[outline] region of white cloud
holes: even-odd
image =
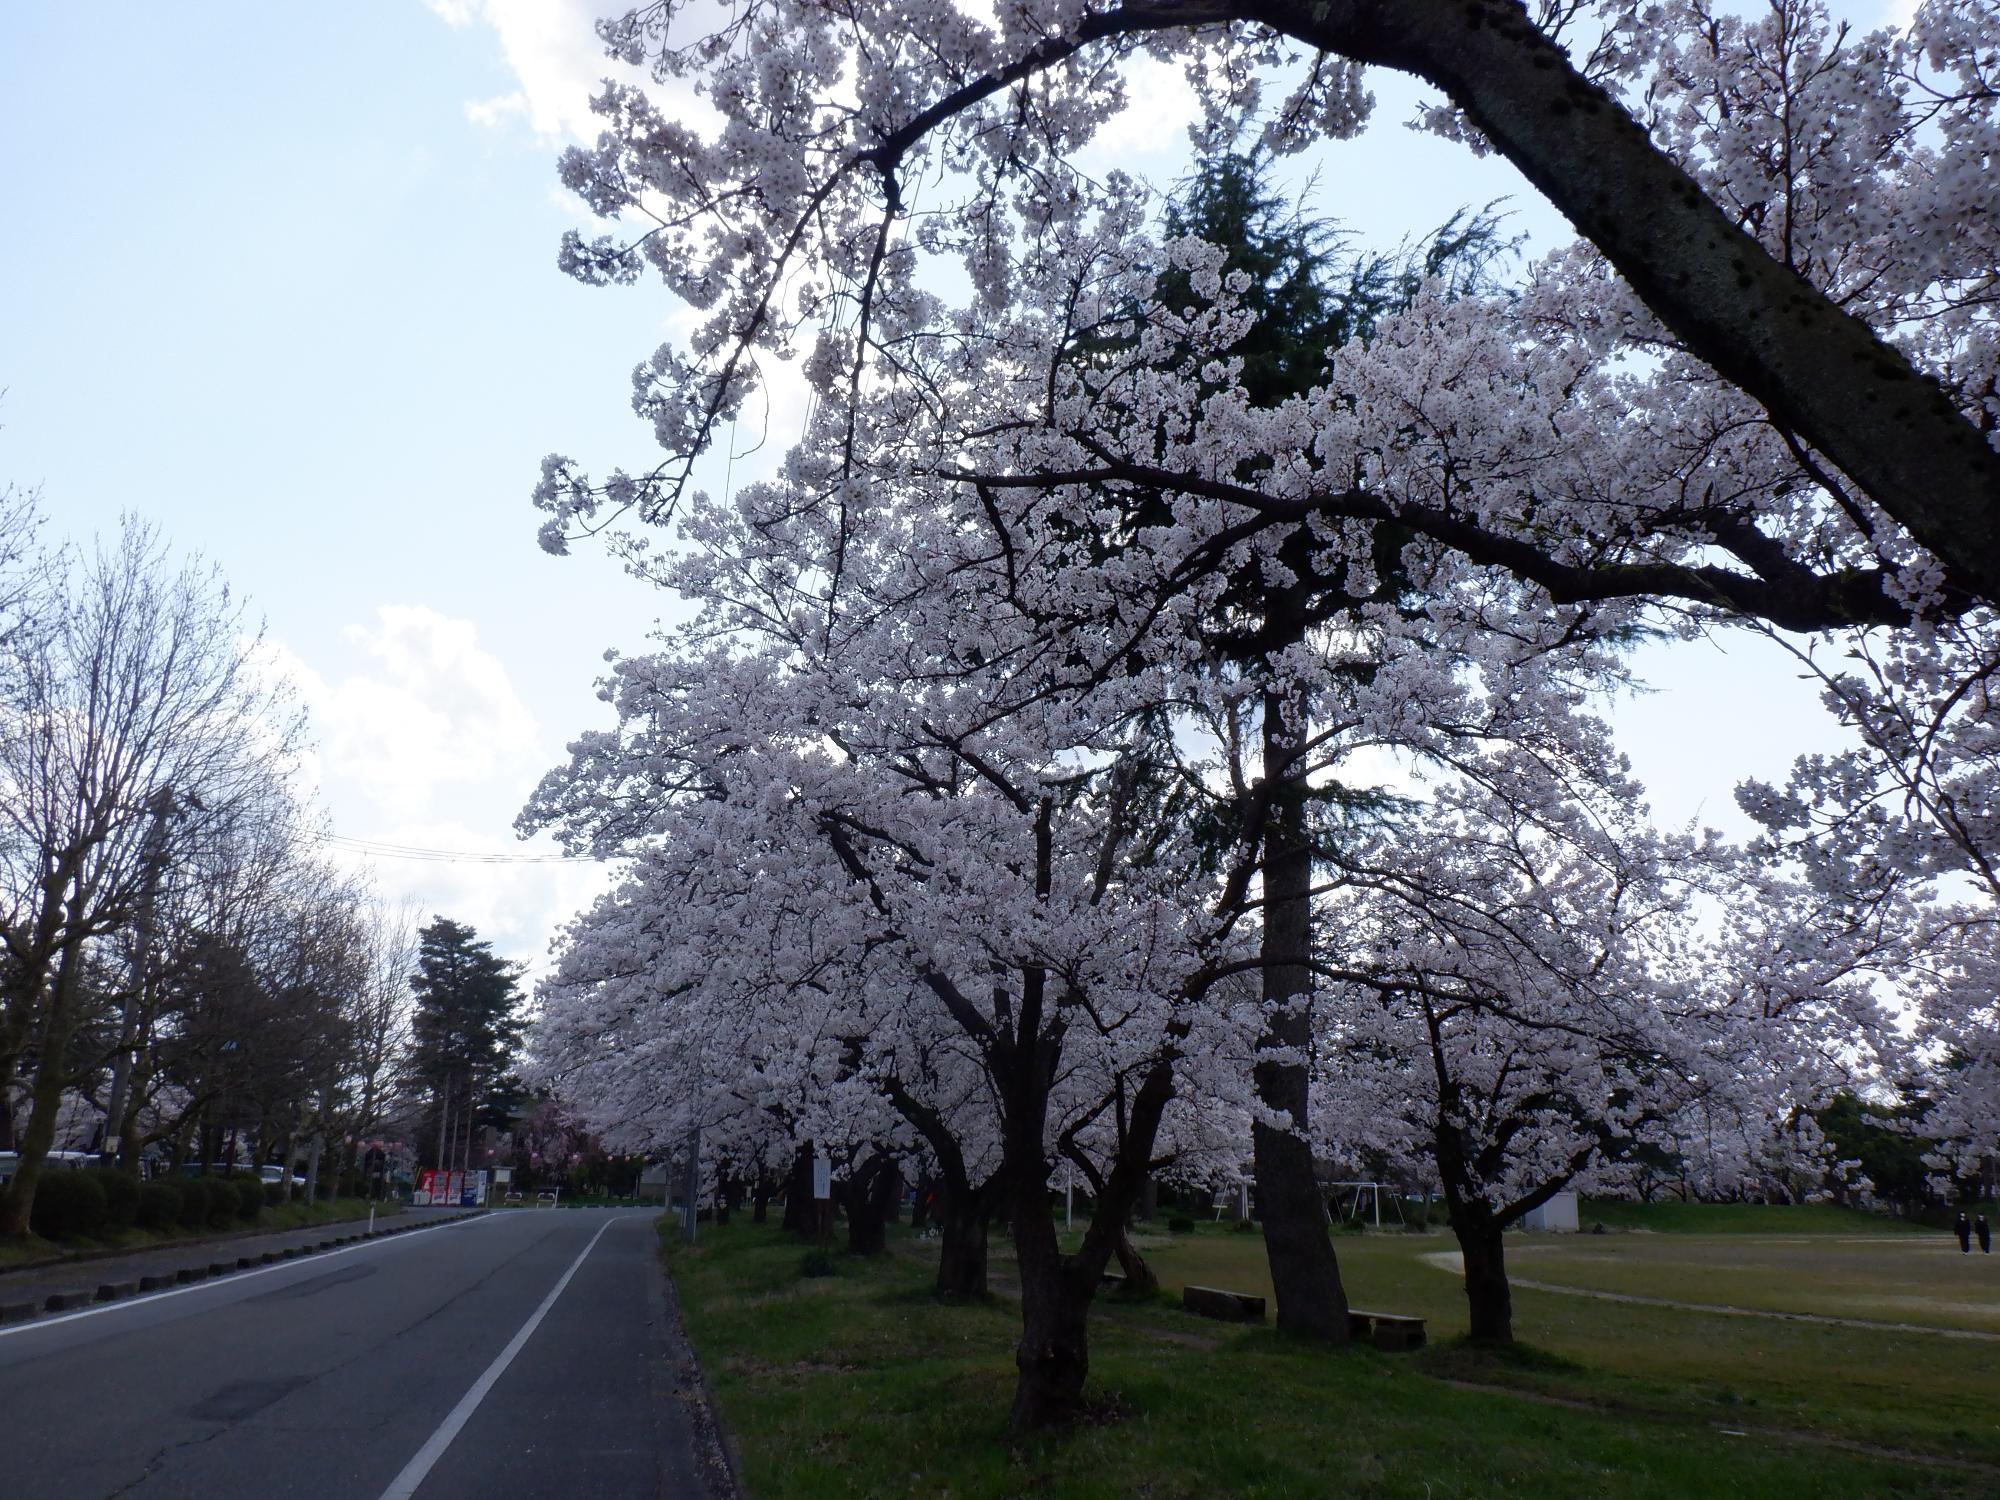
[[[1122,65],[1128,103],[1125,109],[1099,129],[1091,143],[1091,151],[1126,157],[1137,155],[1183,154],[1189,149],[1188,127],[1200,119],[1201,103],[1182,66],[1140,53]]]
[[[523,117],[537,136],[552,141],[567,135],[579,139],[593,139],[598,128],[587,104],[605,76],[615,69],[595,34],[594,21],[608,8],[588,0],[424,0],[430,9],[451,25],[461,28],[479,20],[493,29],[518,88],[490,100],[468,102],[465,112],[472,121],[492,128]]]
[[[439,913],[470,925],[504,957],[526,962],[532,978],[548,968],[548,945],[559,925],[591,903],[611,884],[612,866],[587,861],[524,863],[523,858],[554,856],[558,851],[546,837],[524,844],[507,835],[455,820],[415,819],[371,829],[371,838],[382,843],[470,856],[497,855],[509,862],[488,864],[477,859],[413,859],[334,846],[328,855],[344,867],[365,873],[380,900],[390,907],[410,903],[428,916]]]
[[[498,127],[509,119],[525,114],[529,106],[526,96],[521,90],[510,94],[483,101],[468,101],[464,106],[465,115],[471,122],[490,128]]]
[[[513,687],[501,662],[479,646],[473,622],[449,618],[424,606],[386,605],[378,607],[376,627],[348,626],[344,637],[372,660],[369,672],[342,677],[314,710],[330,776],[357,781],[381,809],[402,817],[427,807],[442,788],[518,774],[523,765],[539,761],[535,721]]]
[[[288,679],[307,714],[318,749],[302,757],[298,783],[324,806],[339,841],[323,851],[338,866],[366,874],[379,900],[391,907],[405,902],[470,923],[504,955],[545,968],[547,945],[556,928],[607,888],[609,868],[590,862],[556,862],[558,850],[546,835],[525,843],[512,835],[511,822],[540,775],[554,760],[501,661],[480,645],[475,624],[421,605],[382,605],[371,623],[351,625],[341,632],[350,654],[335,670],[320,670],[282,642],[265,640],[256,653],[259,673]],[[407,858],[395,850],[432,851],[427,857]]]

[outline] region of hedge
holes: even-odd
[[[136,1222],[142,1228],[158,1231],[170,1230],[180,1224],[183,1196],[181,1183],[165,1180],[155,1180],[140,1184],[137,1203]]]
[[[93,1233],[103,1226],[108,1210],[105,1189],[94,1172],[60,1169],[43,1174],[37,1186],[31,1212],[31,1230],[47,1238],[54,1239]]]
[[[121,1231],[132,1227],[138,1214],[141,1184],[137,1178],[117,1169],[90,1169],[85,1174],[98,1182],[105,1194],[106,1209],[102,1227],[105,1232]]]
[[[180,1180],[181,1203],[178,1223],[185,1228],[199,1230],[207,1227],[214,1207],[217,1182],[207,1177],[190,1177]],[[233,1211],[234,1201],[232,1192],[229,1206]]]

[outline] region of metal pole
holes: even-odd
[[[439,1141],[436,1160],[439,1171],[448,1171],[448,1137],[451,1115],[451,1098],[452,1074],[448,1071],[445,1077],[445,1084],[440,1096],[441,1106]]]

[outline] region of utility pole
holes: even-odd
[[[136,927],[136,945],[133,980],[121,1004],[121,1018],[101,1150],[110,1165],[123,1155],[122,1122],[134,1067],[138,1020],[142,1011],[155,934],[158,889],[165,860],[168,822],[176,806],[172,787],[168,785],[156,789],[145,806],[151,819],[141,850],[142,882]]]
[[[440,1110],[438,1145],[435,1159],[439,1170],[448,1170],[448,1141],[450,1128],[452,1075],[447,1071],[444,1084],[439,1094]]]

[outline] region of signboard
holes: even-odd
[[[413,1205],[418,1207],[431,1206],[439,1187],[437,1180],[440,1174],[433,1169],[424,1169],[419,1174],[413,1196]]]
[[[511,1184],[512,1178],[511,1167],[495,1167],[491,1174],[493,1183],[497,1186],[506,1186]]]
[[[831,1186],[830,1179],[831,1163],[829,1158],[823,1155],[814,1155],[812,1196],[818,1200],[826,1200],[831,1198]]]
[[[486,1202],[488,1173],[482,1169],[461,1174],[463,1181],[460,1195],[457,1201],[460,1207],[483,1207]]]

